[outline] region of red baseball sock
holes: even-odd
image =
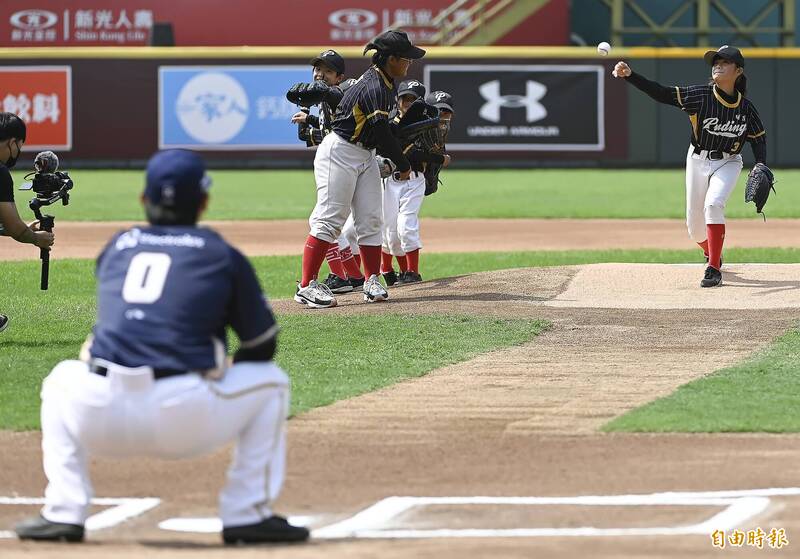
[[[360,266],[349,247],[348,247],[340,251],[342,260],[342,264],[345,269],[348,278],[359,279],[363,278],[363,274],[361,273]]]
[[[326,258],[331,272],[340,278],[345,279],[347,278],[347,273],[343,265],[341,254],[339,250],[338,245],[334,243],[326,252]]]
[[[359,269],[363,268],[362,267],[362,262],[361,255],[359,254],[354,254],[353,257],[354,258]]]
[[[704,241],[697,243],[701,248],[703,251],[706,258],[709,254],[708,240],[704,240]]]
[[[400,271],[403,272],[407,272],[408,270],[408,264],[406,255],[401,255],[403,256],[397,256],[395,257],[398,263]]]
[[[372,275],[376,275],[380,273],[381,257],[381,246],[377,246],[359,245],[360,251],[362,258],[364,274],[366,278],[370,278]]]
[[[313,236],[309,235],[304,246],[302,262],[302,272],[301,287],[306,287],[312,279],[316,279],[328,248],[331,243],[324,241]]]
[[[707,230],[709,253],[709,265],[719,270],[721,266],[720,261],[724,242],[725,232],[725,224],[707,224]]]
[[[382,274],[387,273],[393,270],[392,263],[392,255],[388,253],[381,251],[381,265],[380,269]]]
[[[406,253],[406,257],[408,270],[415,273],[419,274],[419,249],[415,249]]]

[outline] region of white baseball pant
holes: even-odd
[[[736,184],[743,165],[741,155],[734,155],[718,160],[709,160],[701,154],[694,154],[694,147],[690,145],[687,155],[686,164],[686,221],[689,235],[695,242],[701,242],[707,238],[706,224],[725,224],[724,208]]]
[[[352,209],[354,225],[358,244],[372,246],[381,246],[381,192],[380,177],[374,150],[368,150],[348,142],[334,133],[326,135],[316,152],[314,166],[317,189],[317,203],[309,219],[310,234],[319,239],[332,243],[337,242],[346,220]]]
[[[424,197],[425,187],[425,179],[422,173],[412,172],[408,181],[398,181],[391,177],[387,178],[385,182],[383,197],[383,217],[384,221],[383,242],[383,250],[395,256],[401,256],[408,252],[421,248],[419,214]]]
[[[155,380],[150,367],[126,368],[109,363],[106,377],[91,373],[86,362],[71,360],[60,362],[43,382],[41,412],[43,461],[48,483],[42,515],[49,521],[83,525],[87,517],[93,492],[88,471],[88,456],[122,457],[143,456],[173,459],[205,454],[232,441],[236,441],[235,454],[219,499],[220,515],[224,526],[238,526],[256,523],[272,514],[270,506],[281,490],[285,469],[285,436],[289,399],[289,387],[287,375],[273,362],[241,362],[230,367],[221,380],[207,380],[194,372]]]

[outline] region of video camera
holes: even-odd
[[[46,151],[38,153],[34,161],[35,171],[26,175],[25,180],[33,176],[32,181],[23,185],[19,190],[34,190],[36,197],[29,202],[29,206],[39,223],[39,228],[45,231],[52,232],[54,225],[55,216],[40,213],[40,208],[54,203],[61,199],[63,206],[69,205],[70,190],[75,185],[67,172],[58,171],[59,163],[57,155],[51,151]],[[48,289],[49,277],[49,249],[40,249],[40,258],[42,262],[40,287],[43,291]]]

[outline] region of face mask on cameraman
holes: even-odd
[[[21,152],[21,148],[18,140],[8,140],[9,157],[4,164],[8,168],[13,168],[16,164],[18,158]],[[16,144],[17,151],[16,155],[12,155],[13,151],[11,147],[12,143]]]

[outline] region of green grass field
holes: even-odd
[[[279,317],[283,328],[278,360],[293,377],[293,410],[297,412],[380,387],[410,376],[420,375],[444,364],[459,361],[489,350],[527,341],[545,326],[537,321],[491,321],[448,316],[428,317],[408,323],[395,316],[371,317],[353,323],[352,319],[317,313]],[[12,326],[0,336],[0,428],[27,429],[38,426],[38,389],[41,379],[58,360],[75,357],[95,318],[93,262],[88,260],[54,260],[52,266],[50,291],[38,291],[39,261],[4,262],[0,268],[3,292],[15,295],[0,299],[0,310],[13,318]],[[432,279],[482,271],[519,267],[567,265],[602,262],[698,262],[698,251],[613,251],[592,251],[447,254],[425,255],[422,261],[425,278]],[[754,367],[769,368],[774,359],[783,363],[778,393],[784,399],[800,393],[800,366],[794,358],[800,349],[800,334],[796,333],[780,346],[782,354],[767,352],[759,362],[742,364],[737,384],[724,383],[695,397],[695,408],[703,410],[712,397],[732,399],[715,405],[720,419],[716,424],[723,427],[735,419],[725,414],[738,408],[730,403],[741,397]],[[300,265],[299,257],[260,257],[252,259],[259,277],[272,299],[292,296]],[[729,262],[800,262],[800,249],[732,249],[725,254]],[[639,420],[638,411],[609,426],[615,430],[686,430],[675,427],[661,411],[664,405],[659,403],[655,414],[648,412],[643,417],[656,419]],[[346,323],[348,332],[360,342],[349,347],[321,333],[341,330]],[[790,415],[774,414],[773,419],[780,425],[781,417],[790,418],[782,424],[787,431],[800,427]],[[750,421],[753,430],[776,430],[775,425]],[[770,398],[770,378],[758,390]],[[680,419],[681,404],[678,400],[671,413]],[[386,362],[400,364],[389,370],[381,364]],[[364,355],[383,355],[378,362]],[[415,347],[411,356],[402,348]],[[366,346],[372,348],[366,353],[358,349]],[[376,337],[374,332],[390,334]],[[395,343],[406,338],[408,343]]]
[[[456,170],[442,173],[443,184],[437,194],[426,198],[422,211],[424,217],[453,218],[684,218],[684,172],[680,170],[604,170],[588,169],[566,170]],[[260,219],[307,219],[316,197],[313,174],[310,169],[301,171],[213,171],[212,203],[206,218],[211,220]],[[79,171],[72,173],[76,184],[69,207],[55,209],[53,213],[62,221],[92,221],[139,220],[143,217],[138,198],[144,184],[142,171]],[[777,171],[778,194],[769,201],[768,212],[770,217],[800,217],[800,190],[783,187],[800,180],[800,170]],[[727,217],[755,217],[753,205],[743,203],[743,188],[747,173],[743,173],[726,209]],[[16,192],[16,198],[22,216],[30,217],[31,213],[27,206],[31,192]],[[22,182],[22,173],[14,173],[17,186]]]
[[[779,433],[800,431],[800,381],[798,357],[800,353],[800,329],[793,329],[777,340],[772,345],[743,362],[682,386],[672,394],[636,409],[612,421],[604,427],[604,431],[663,432],[772,432]]]
[[[345,319],[330,315],[300,315],[279,317],[284,327],[279,359],[293,377],[295,412],[376,388],[491,349],[530,340],[545,325],[525,320],[497,322],[447,316],[427,317],[411,324],[394,316],[364,318],[352,333],[360,342],[345,350],[319,333],[339,328]],[[684,218],[682,170],[590,170],[452,171],[443,173],[444,186],[423,204],[424,217],[490,218]],[[38,291],[38,262],[3,262],[0,266],[0,311],[12,316],[12,326],[0,336],[0,428],[36,428],[39,384],[43,375],[59,360],[75,356],[95,317],[93,261],[55,259],[51,266],[51,290]],[[798,431],[800,424],[790,412],[799,404],[793,396],[800,393],[800,368],[795,357],[800,349],[800,333],[794,330],[756,358],[681,388],[678,392],[610,423],[607,430],[662,431]],[[214,171],[213,201],[207,219],[306,219],[316,197],[311,170],[305,171]],[[422,274],[427,279],[509,268],[611,262],[700,262],[699,251],[608,250],[592,251],[443,254],[423,254]],[[53,209],[59,220],[142,220],[138,199],[143,180],[142,171],[76,171],[72,205]],[[270,298],[290,298],[300,273],[300,257],[256,257],[252,260]],[[780,187],[800,178],[800,171],[778,171],[778,193],[767,206],[770,217],[800,217],[800,191]],[[726,249],[726,262],[800,263],[800,248]],[[730,217],[754,217],[753,206],[742,203],[743,175],[725,213]],[[386,370],[355,349],[367,345],[402,366],[402,376]],[[407,339],[418,351],[410,356],[372,335],[373,331],[391,331],[391,339]],[[31,217],[26,205],[30,193],[19,192],[16,197],[23,216]],[[307,349],[310,339],[316,345],[310,354]],[[327,360],[335,354],[333,366]]]

